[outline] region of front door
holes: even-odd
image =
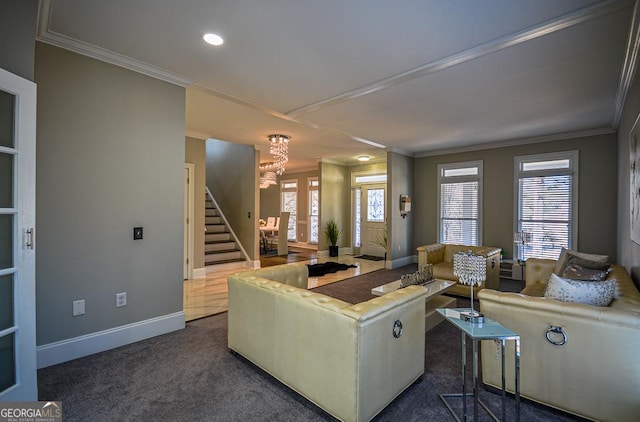
[[[385,184],[362,185],[362,197],[360,202],[362,209],[360,214],[362,219],[361,228],[361,253],[364,255],[369,255],[385,257],[385,248],[380,245],[380,240],[386,238],[386,199]]]
[[[35,168],[36,84],[0,69],[0,402],[15,401],[37,401],[37,390],[35,323]]]

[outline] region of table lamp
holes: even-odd
[[[520,264],[522,263],[522,259],[524,255],[524,247],[531,242],[532,238],[532,233],[530,232],[520,231],[522,232],[514,232],[514,243],[522,245],[519,249],[518,258],[518,263]]]
[[[469,311],[464,311],[460,313],[462,319],[474,323],[479,323],[483,322],[484,318],[482,314],[474,310],[474,286],[482,284],[486,279],[486,257],[479,255],[475,255],[470,251],[466,252],[456,252],[454,255],[454,273],[458,278],[460,284],[469,285],[471,290],[471,307]]]

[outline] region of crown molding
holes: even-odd
[[[210,138],[210,135],[201,132],[190,130],[185,130],[185,137],[188,137],[200,140],[205,141]]]
[[[611,127],[598,128],[557,134],[547,135],[537,137],[523,138],[513,140],[493,142],[484,144],[462,147],[422,152],[415,154],[414,158],[437,156],[457,153],[478,151],[492,149],[509,147],[563,140],[610,134],[616,133],[615,129]]]
[[[38,19],[36,40],[105,62],[137,72],[169,83],[183,87],[191,85],[192,81],[188,78],[144,62],[67,36],[62,34],[57,33],[50,28],[51,16],[53,5],[53,0],[41,0],[38,15]]]
[[[415,154],[411,152],[401,149],[394,147],[389,147],[385,148],[385,151],[388,152],[396,153],[404,156],[412,158],[415,157]]]
[[[617,129],[620,123],[622,117],[623,111],[627,96],[633,82],[634,75],[637,68],[638,57],[640,49],[640,0],[636,0],[633,12],[625,58],[619,84],[616,100],[612,126]]]

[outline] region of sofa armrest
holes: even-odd
[[[534,258],[528,258],[525,265],[526,270],[525,277],[525,284],[527,287],[534,286],[537,284],[541,284],[545,285],[548,283],[549,279],[555,268],[557,260]]]
[[[376,317],[383,313],[396,309],[406,303],[419,299],[424,301],[427,291],[423,286],[411,285],[372,299],[341,309],[340,312],[351,317],[360,322],[363,322]]]
[[[418,268],[428,264],[436,264],[444,261],[445,245],[438,243],[422,246],[417,248],[418,254]]]
[[[476,254],[484,256],[488,258],[492,258],[496,256],[499,256],[502,250],[501,248],[491,247],[483,247],[476,252]]]
[[[478,293],[481,310],[487,318],[493,319],[521,336],[521,393],[524,397],[595,420],[612,421],[636,420],[640,407],[640,368],[638,364],[637,351],[640,347],[640,306],[634,313],[610,307],[598,307],[584,304],[564,302],[541,297],[531,297],[523,294],[501,292],[485,289]],[[482,342],[482,368],[483,382],[498,388],[501,384],[501,372],[500,361],[494,358],[499,349],[491,342]],[[546,338],[547,330],[552,326],[561,327],[568,339],[564,345],[553,345]],[[514,366],[514,350],[512,344],[508,344],[506,353],[507,389],[514,392],[513,373],[508,370]]]
[[[427,290],[420,286],[409,286],[394,292],[339,310],[345,319],[354,321],[358,334],[357,357],[356,361],[360,372],[357,381],[358,401],[360,405],[359,417],[342,420],[369,421],[385,406],[403,390],[423,374],[425,365],[425,297]],[[332,362],[333,366],[341,365],[344,356],[335,356],[336,362]],[[335,388],[335,380],[330,379],[326,388]],[[395,329],[397,322],[401,323],[402,333]],[[345,372],[350,366],[346,366],[341,372]],[[327,360],[325,355],[322,360]]]

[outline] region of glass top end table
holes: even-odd
[[[447,398],[463,398],[463,422],[467,420],[467,413],[466,398],[472,395],[474,402],[473,420],[478,421],[478,405],[482,406],[487,413],[496,421],[500,421],[478,397],[478,342],[485,340],[491,340],[500,341],[501,345],[502,381],[502,421],[506,421],[506,411],[505,355],[506,341],[511,340],[515,342],[515,388],[516,410],[516,420],[520,421],[520,402],[519,379],[520,357],[520,336],[497,322],[485,317],[482,322],[471,322],[464,319],[463,314],[471,310],[467,308],[440,308],[436,311],[462,332],[462,393],[440,394],[441,399],[457,422],[461,421],[447,401]],[[466,389],[466,340],[468,336],[472,340],[473,350],[473,394],[467,394]]]

